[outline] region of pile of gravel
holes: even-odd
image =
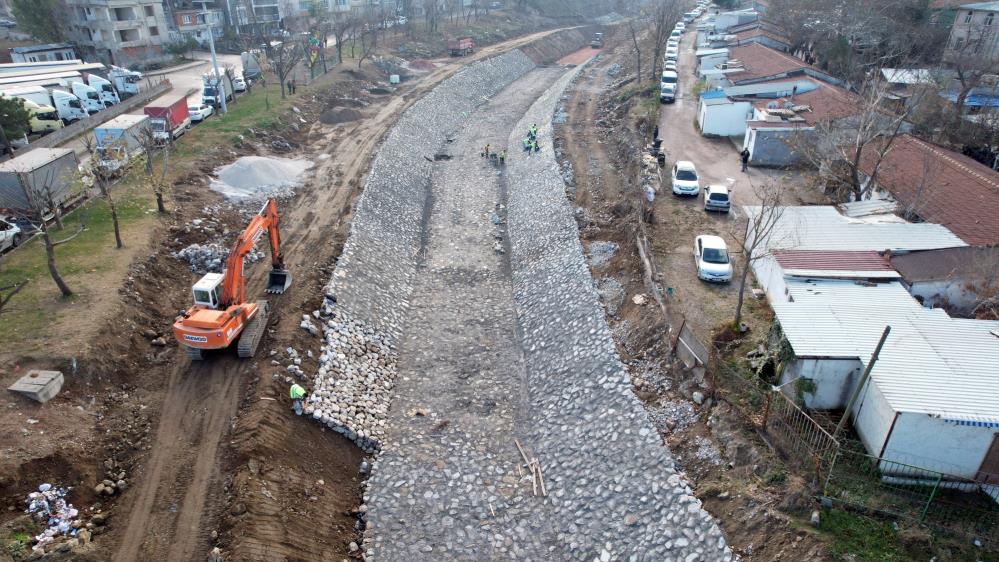
[[[296,187],[301,186],[303,174],[313,165],[310,161],[256,156],[244,156],[232,163],[214,170],[217,177],[209,186],[226,197],[234,199],[264,199],[268,197],[290,195]]]
[[[319,316],[323,323],[324,341],[319,359],[319,368],[304,412],[356,443],[365,452],[372,453],[378,450],[386,429],[385,423],[396,375],[396,358],[388,337],[352,317],[341,309],[328,302],[323,306]]]
[[[174,257],[188,262],[191,271],[198,274],[210,273],[220,273],[224,270],[225,262],[230,250],[217,243],[209,243],[207,244],[192,244],[172,254]],[[263,252],[253,249],[247,255],[244,259],[244,264],[251,264],[261,260],[266,256]]]

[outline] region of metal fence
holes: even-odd
[[[846,446],[838,449],[831,459],[822,495],[825,504],[912,521],[946,533],[981,541],[988,548],[999,548],[999,506],[987,492],[999,493],[999,487],[986,485],[979,482],[933,470],[875,457]]]
[[[837,440],[812,417],[806,413],[786,395],[780,391],[775,389],[768,392],[766,399],[766,406],[764,410],[764,428],[779,448],[786,454],[790,463],[802,468],[814,471],[815,484],[821,483],[823,475],[831,465],[839,447]]]

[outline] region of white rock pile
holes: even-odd
[[[352,317],[342,309],[327,301],[320,311],[324,340],[312,392],[307,399],[305,413],[356,443],[365,452],[372,453],[379,450],[386,431],[386,419],[396,377],[396,356],[389,337]]]
[[[188,263],[192,272],[203,274],[209,272],[221,273],[224,268],[225,262],[230,250],[217,243],[209,243],[207,244],[192,244],[174,253],[173,256]],[[244,264],[252,264],[264,258],[266,254],[253,248],[244,259]]]

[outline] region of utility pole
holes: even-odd
[[[848,420],[851,411],[861,391],[868,379],[891,330],[891,326],[886,326],[880,339],[862,376],[854,390],[844,411],[843,416],[836,428],[833,434],[833,438],[835,439]]]
[[[214,35],[209,18],[211,12],[206,11],[201,14],[204,18],[208,32],[211,57],[212,64],[216,79],[216,87],[217,93],[221,102],[221,114],[227,113],[226,92],[223,82],[223,77],[219,70],[217,62],[216,53],[214,42]]]

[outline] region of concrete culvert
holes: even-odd
[[[323,124],[332,125],[359,120],[363,116],[359,111],[349,108],[335,108],[323,112],[320,116],[320,120]]]

